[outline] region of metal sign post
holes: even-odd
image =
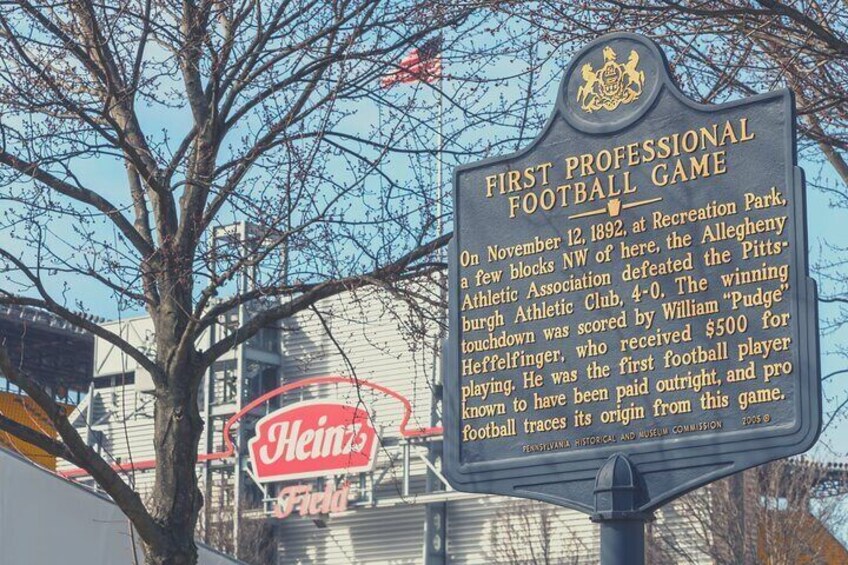
[[[601,565],[645,565],[645,523],[651,519],[651,514],[638,511],[638,501],[643,495],[635,470],[625,455],[617,454],[610,457],[598,472],[594,490],[595,500],[595,511],[592,515],[592,520],[600,524]]]
[[[692,489],[759,464],[805,451],[815,443],[822,423],[815,282],[808,276],[803,172],[796,165],[794,98],[787,89],[717,106],[696,105],[676,88],[660,47],[643,36],[621,33],[601,37],[578,52],[566,70],[551,118],[536,140],[520,152],[459,167],[454,174],[455,233],[449,252],[449,332],[444,355],[444,471],[455,489],[536,499],[586,512],[601,526],[601,563],[635,563],[644,557],[644,525],[657,508]]]

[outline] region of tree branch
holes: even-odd
[[[102,196],[91,190],[74,186],[57,178],[49,173],[41,169],[37,164],[26,161],[4,150],[0,150],[0,162],[54,190],[79,202],[93,207],[101,212],[114,223],[121,232],[133,245],[144,258],[150,256],[156,251],[147,240],[142,236],[122,213],[110,202]]]
[[[68,419],[63,408],[34,380],[14,366],[4,347],[0,345],[0,369],[6,378],[21,388],[41,408],[64,442],[64,446],[73,454],[71,461],[87,471],[112,498],[121,509],[133,522],[143,539],[148,543],[161,541],[165,534],[148,513],[139,495],[129,487],[104,459],[82,440],[78,432]],[[45,446],[50,445],[42,441]]]
[[[450,240],[453,234],[449,233],[420,246],[393,262],[365,274],[318,283],[309,290],[287,302],[258,313],[236,330],[210,346],[202,355],[202,364],[208,367],[219,357],[231,349],[253,337],[258,331],[272,323],[291,316],[314,305],[319,301],[339,293],[373,284],[378,281],[390,281],[398,278],[415,262],[447,244]]]
[[[72,311],[56,302],[47,292],[38,276],[21,261],[3,249],[0,249],[0,255],[15,265],[21,273],[29,279],[43,299],[16,296],[4,290],[0,290],[0,304],[30,306],[52,312],[76,326],[86,330],[119,348],[150,372],[154,379],[160,380],[159,368],[141,352],[119,336],[109,331],[78,313]]]
[[[80,463],[64,443],[0,414],[0,430],[8,433],[15,437],[44,451],[51,455],[64,459],[80,467]]]

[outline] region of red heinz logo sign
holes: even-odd
[[[248,443],[251,461],[257,479],[261,482],[269,482],[344,473],[357,473],[371,470],[375,462],[377,443],[377,435],[366,410],[347,404],[323,401],[310,401],[297,404],[272,412],[258,421],[254,437]]]

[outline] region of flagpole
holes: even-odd
[[[444,80],[444,61],[443,54],[444,40],[440,41],[438,86],[436,90],[437,100],[436,156],[436,177],[437,195],[436,218],[437,239],[444,235],[444,197],[442,157],[444,140],[443,135],[444,98],[443,90]],[[441,346],[446,334],[445,330],[447,313],[446,308],[441,311],[441,318],[438,330],[434,360],[434,367],[437,367],[434,382],[442,384],[440,361],[441,363]],[[439,289],[439,297],[444,305],[447,301],[447,281],[448,275],[447,268],[443,271],[444,278]],[[446,246],[438,249],[435,259],[447,260],[447,251]],[[439,418],[434,414],[433,425],[439,424]],[[435,403],[440,404],[440,397]]]
[[[443,99],[443,63],[442,50],[444,45],[443,38],[439,43],[439,72],[436,91],[437,101],[437,118],[435,155],[436,161],[435,181],[437,189],[436,194],[436,229],[438,239],[444,234],[443,203],[444,196],[442,171],[443,121],[444,106]],[[444,539],[444,526],[440,527],[436,524],[444,524],[447,518],[447,505],[443,502],[426,505],[424,562],[443,563],[447,561],[443,542],[436,547],[432,540]],[[440,318],[435,338],[433,354],[433,393],[431,397],[431,412],[430,416],[431,426],[439,426],[442,422],[442,379],[441,356],[442,344],[445,337],[445,325],[446,309],[439,309]],[[433,472],[428,471],[425,488],[427,492],[437,492],[445,488]],[[430,442],[428,450],[428,458],[434,464],[441,455],[440,442]],[[439,285],[439,298],[444,303],[447,298],[446,288],[447,274],[445,269],[444,278]],[[434,259],[438,260],[447,257],[445,249],[437,249]]]
[[[438,82],[438,89],[436,90],[437,100],[437,120],[436,143],[436,174],[437,196],[437,237],[441,237],[444,233],[443,210],[443,200],[444,196],[442,172],[442,156],[443,134],[443,97],[442,90],[443,80],[442,63],[443,59],[440,52],[440,62]]]
[[[443,130],[444,99],[443,92],[444,70],[443,66],[444,60],[441,50],[444,45],[443,39],[440,43],[438,86],[436,90],[437,101],[436,158],[436,184],[437,190],[436,221],[437,239],[444,235],[444,192],[442,170]],[[434,381],[440,385],[442,384],[440,360],[442,342],[445,337],[445,325],[447,312],[445,308],[441,313],[441,318],[437,337],[434,361],[435,372]],[[448,274],[446,268],[443,273],[444,277],[439,289],[439,297],[444,305],[447,301],[447,282]],[[435,260],[447,259],[446,246],[437,250]],[[431,425],[437,425],[438,422],[434,412],[434,417]],[[439,404],[441,399],[436,402]]]

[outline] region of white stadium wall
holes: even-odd
[[[352,503],[349,510],[319,522],[294,514],[282,520],[271,519],[276,529],[277,563],[328,565],[367,564],[399,565],[424,563],[425,506],[415,495],[423,493],[427,467],[418,457],[410,459],[410,496],[402,496],[402,463],[398,427],[404,411],[400,402],[368,389],[357,389],[340,383],[299,388],[281,399],[282,404],[319,398],[366,403],[382,439],[391,445],[380,448],[374,475],[384,474],[373,500],[366,496]],[[409,399],[412,407],[411,427],[425,428],[431,426],[431,407],[439,369],[433,354],[437,336],[432,325],[423,336],[411,330],[412,312],[383,294],[374,292],[333,297],[316,305],[321,316],[309,310],[281,323],[279,369],[282,384],[307,378],[331,375],[354,376],[392,389]],[[597,563],[597,528],[584,514],[539,503],[501,497],[456,493],[447,495],[446,559],[454,564],[512,563],[517,559],[530,564],[544,552],[556,563]],[[86,414],[92,414],[93,428],[103,433],[103,443],[113,458],[122,462],[152,458],[152,397],[132,385],[98,388],[93,398],[85,400],[74,417],[77,427],[84,428]],[[102,375],[118,373],[125,364],[111,347],[98,340],[97,363]],[[530,528],[523,532],[514,514],[549,515],[546,531]],[[139,471],[134,474],[135,485],[143,493],[148,492],[153,471]],[[135,318],[131,331],[123,330],[134,341],[144,335],[145,320]],[[690,539],[687,521],[674,519],[681,539]],[[505,556],[511,545],[525,548]],[[220,438],[213,435],[213,444],[220,444]],[[265,519],[254,513],[248,519]],[[709,563],[704,558],[692,563]],[[89,413],[88,402],[94,402]]]

